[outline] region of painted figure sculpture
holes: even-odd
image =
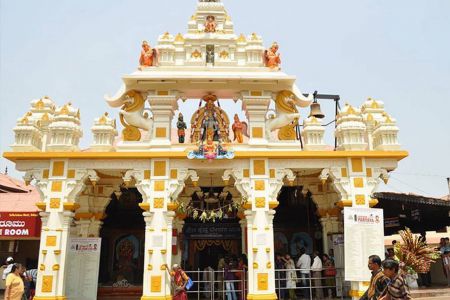
[[[155,48],[151,48],[150,44],[146,41],[144,41],[143,40],[141,53],[139,61],[141,67],[144,67],[157,66],[158,62],[158,53],[156,49]]]
[[[248,136],[247,130],[248,126],[246,122],[241,122],[237,114],[235,114],[234,117],[234,122],[232,126],[232,128],[234,135],[233,141],[237,141],[239,143],[243,143],[244,139],[244,135]]]
[[[297,97],[294,93],[290,91],[285,90],[278,93],[275,100],[275,115],[274,115],[266,120],[266,137],[270,137],[270,133],[275,130],[287,126],[296,120],[299,120],[300,114],[298,111],[297,106],[301,107],[305,107],[309,106],[312,101],[313,96],[311,93],[308,97],[304,97],[301,93],[298,93],[302,98]]]
[[[216,27],[217,25],[215,21],[215,17],[211,15],[209,16],[207,16],[206,21],[204,25],[204,32],[209,33],[216,32]]]
[[[277,52],[279,48],[278,43],[274,42],[269,49],[264,52],[264,56],[265,66],[275,70],[279,70],[280,68],[281,61],[280,56],[279,52],[278,54]]]
[[[184,143],[185,141],[185,129],[187,129],[186,123],[184,122],[182,113],[179,113],[177,125],[178,132],[177,130],[179,143]]]

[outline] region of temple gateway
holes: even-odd
[[[337,114],[335,126],[325,127],[315,95],[301,93],[295,78],[283,72],[279,51],[283,47],[275,42],[266,45],[259,34],[236,34],[231,19],[221,1],[198,1],[185,34],[162,33],[155,42],[143,41],[141,51],[136,71],[122,78],[122,84],[114,96],[106,96],[106,104],[115,108],[122,127],[118,128],[114,117],[105,113],[94,120],[92,128],[93,144],[87,149],[79,149],[79,142],[83,135],[79,110],[71,103],[58,105],[48,96],[33,100],[30,107],[14,128],[15,142],[4,156],[15,163],[18,170],[25,172],[25,181],[35,183],[42,199],[37,203],[42,221],[36,299],[66,299],[68,294],[70,239],[101,237],[97,298],[101,299],[121,295],[122,299],[169,299],[171,294],[170,279],[165,268],[176,263],[188,270],[198,270],[210,266],[216,270],[220,255],[246,253],[248,258],[246,281],[247,299],[276,299],[274,252],[297,254],[300,248],[327,252],[333,248],[332,235],[343,233],[342,209],[347,206],[369,208],[378,202],[370,196],[379,182],[388,180],[388,175],[407,154],[398,144],[396,120],[385,111],[383,102],[369,98],[361,106],[343,105]],[[367,286],[351,281],[350,294],[356,298]],[[327,129],[335,131],[336,145],[326,145],[324,136]],[[191,110],[179,111],[178,104],[188,102]],[[232,111],[226,109],[234,105],[241,110]]]

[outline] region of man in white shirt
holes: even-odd
[[[296,265],[297,268],[300,269],[300,282],[302,289],[300,290],[304,291],[304,297],[308,299],[309,297],[309,282],[311,262],[311,257],[307,254],[305,253],[305,249],[301,247],[300,252],[300,257],[297,262]]]
[[[316,299],[323,299],[322,280],[321,281],[322,273],[322,262],[318,251],[314,251],[314,257],[312,267],[311,265],[312,276],[314,284],[315,295]]]
[[[3,272],[2,279],[5,280],[6,280],[7,275],[11,272],[11,269],[14,263],[14,259],[12,257],[8,257],[6,260],[6,267]]]

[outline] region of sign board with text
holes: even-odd
[[[97,299],[97,291],[99,271],[101,238],[71,238],[68,245],[67,270],[66,291],[68,299],[74,300]]]
[[[0,238],[17,238],[21,237],[26,238],[39,237],[41,232],[41,220],[39,214],[36,212],[0,212]]]
[[[371,274],[367,266],[369,255],[378,255],[382,260],[384,257],[384,244],[383,209],[344,207],[344,232],[345,272],[345,280],[350,281],[369,281]]]

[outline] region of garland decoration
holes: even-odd
[[[178,204],[177,212],[184,214],[191,217],[195,220],[199,220],[204,223],[208,221],[215,222],[218,220],[222,220],[225,214],[232,213],[234,211],[238,211],[247,201],[247,199],[242,199],[241,201],[223,205],[213,209],[202,209],[193,207],[191,201],[187,204],[183,202],[176,201]]]

